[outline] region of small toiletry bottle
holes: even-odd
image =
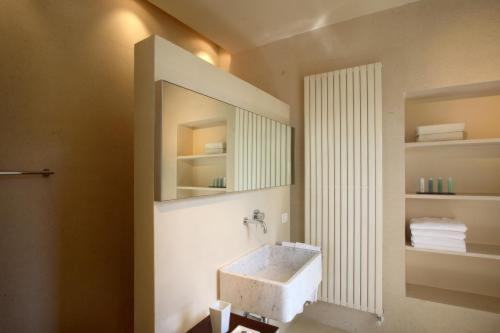
[[[419,192],[421,193],[425,193],[425,179],[424,177],[420,177],[419,182]]]
[[[437,192],[439,193],[443,193],[443,180],[441,176],[438,176],[437,188]]]
[[[447,192],[450,193],[454,193],[453,190],[454,185],[453,180],[453,178],[452,177],[448,177],[447,180]]]
[[[429,193],[433,193],[434,191],[434,186],[433,179],[431,176],[428,181],[428,191]]]
[[[225,188],[226,188],[226,177],[223,177],[222,180],[222,187]]]

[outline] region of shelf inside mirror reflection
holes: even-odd
[[[177,189],[180,190],[202,191],[213,192],[218,192],[222,193],[227,192],[227,189],[225,188],[210,187],[196,186],[177,186]]]
[[[205,159],[225,158],[226,158],[227,154],[226,153],[223,153],[219,154],[207,154],[187,155],[182,155],[177,157],[178,160],[186,160]]]

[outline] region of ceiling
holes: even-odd
[[[148,0],[174,17],[210,39],[228,51],[234,53],[266,44],[288,37],[346,20],[414,2],[419,0]]]

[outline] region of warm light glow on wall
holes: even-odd
[[[216,65],[215,62],[212,57],[208,53],[203,51],[200,51],[196,53],[196,57],[197,56],[202,59],[213,65]]]
[[[126,9],[119,9],[112,12],[102,23],[98,28],[99,32],[104,33],[109,36],[115,36],[121,40],[118,41],[128,46],[144,39],[151,34],[149,30],[139,16],[133,11]]]
[[[231,60],[231,56],[228,52],[224,50],[220,50],[219,53],[219,62],[218,66],[222,69],[228,72],[230,71]]]

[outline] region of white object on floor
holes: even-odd
[[[210,311],[210,315],[212,330],[215,333],[226,333],[229,331],[229,327],[231,308],[231,304],[223,301],[217,301],[211,305],[209,309]]]
[[[410,228],[413,232],[413,230],[442,230],[446,231],[467,232],[467,226],[459,221],[454,219],[446,218],[440,218],[422,217],[420,218],[414,218],[410,219]]]
[[[219,269],[220,285],[220,299],[232,303],[234,308],[253,313],[282,322],[290,322],[297,314],[302,312],[305,302],[314,301],[313,297],[321,281],[322,275],[322,252],[295,247],[272,245],[265,245],[227,265]]]
[[[243,332],[250,333],[260,333],[260,331],[253,330],[240,325],[230,332],[233,333],[245,333]]]
[[[442,237],[452,239],[463,240],[466,238],[466,234],[463,232],[453,231],[437,230],[415,229],[414,228],[411,232],[412,236],[438,237]]]
[[[465,123],[450,123],[446,124],[431,125],[423,126],[418,126],[417,129],[417,136],[425,134],[447,133],[448,132],[463,132],[465,129]]]
[[[458,247],[460,248],[465,247],[465,241],[463,240],[452,239],[440,237],[436,237],[416,236],[412,236],[411,239],[412,243],[419,244],[423,244],[440,246],[453,247]]]
[[[464,139],[464,132],[449,132],[445,133],[427,134],[418,135],[417,138],[417,142],[428,142],[441,141],[462,140]]]

